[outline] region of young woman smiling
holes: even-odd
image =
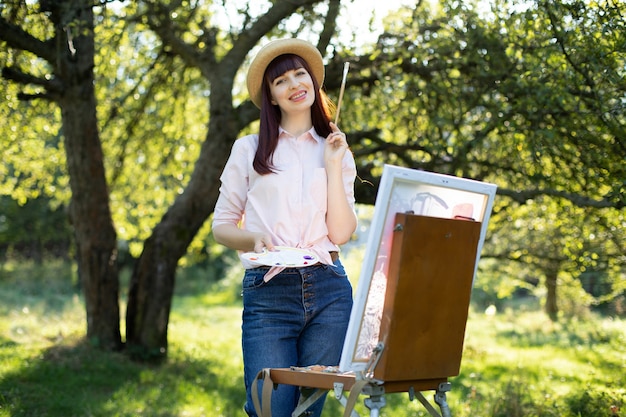
[[[352,289],[339,256],[339,246],[349,240],[357,225],[354,203],[355,164],[344,134],[330,119],[330,101],[321,89],[324,78],[324,66],[320,52],[308,42],[297,39],[284,39],[271,42],[261,49],[248,70],[247,85],[251,100],[261,109],[259,134],[249,135],[236,140],[221,177],[220,195],[214,211],[213,232],[217,242],[240,252],[245,271],[242,286],[243,303],[242,343],[247,400],[244,408],[248,416],[256,416],[251,397],[252,382],[261,369],[338,364],[352,306]],[[311,265],[288,267],[283,265],[259,266],[243,254],[249,252],[274,251],[278,246],[306,250],[317,262]],[[272,417],[290,417],[298,402],[299,392],[295,386],[281,385],[272,393]],[[322,397],[310,410],[312,416],[320,416],[324,401]]]

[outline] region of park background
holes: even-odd
[[[255,130],[259,112],[247,99],[243,79],[250,57],[269,39],[296,35],[318,45],[327,63],[325,89],[336,101],[345,61],[351,65],[339,124],[347,134],[360,173],[355,193],[363,221],[352,242],[344,248],[344,259],[353,281],[358,277],[364,234],[383,165],[387,163],[496,183],[498,191],[474,288],[461,374],[452,380],[451,407],[454,416],[618,416],[626,409],[626,111],[626,5],[617,1],[542,1],[514,2],[406,1],[375,8],[365,2],[296,0],[290,1],[6,1],[0,4],[0,152],[0,416],[240,416],[243,394],[239,340],[241,271],[234,254],[213,243],[209,221],[218,191],[218,179],[234,139]],[[393,395],[382,416],[425,416],[425,410],[404,396]],[[329,417],[340,413],[336,402],[329,399],[325,413]]]

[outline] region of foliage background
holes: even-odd
[[[622,404],[619,377],[599,382],[569,374],[547,374],[517,367],[537,359],[565,357],[574,351],[589,367],[572,366],[583,375],[624,370],[623,337],[617,330],[626,312],[626,111],[626,30],[622,1],[533,1],[520,4],[497,0],[484,9],[469,1],[415,2],[388,15],[383,31],[372,42],[361,42],[363,28],[347,34],[332,14],[351,2],[307,2],[294,13],[278,18],[271,14],[286,4],[278,2],[103,2],[95,8],[95,67],[98,122],[120,269],[128,274],[168,210],[188,188],[203,146],[219,140],[228,147],[236,137],[223,134],[232,124],[209,130],[217,87],[214,75],[197,56],[225,59],[258,22],[272,15],[278,22],[259,37],[264,39],[294,35],[327,42],[327,91],[336,97],[344,61],[352,63],[341,121],[359,165],[358,201],[371,205],[384,162],[494,182],[500,187],[472,299],[477,313],[494,306],[501,321],[477,320],[477,329],[505,329],[489,336],[494,345],[482,346],[470,341],[467,359],[485,363],[497,345],[529,349],[513,360],[493,365],[503,376],[521,368],[536,380],[510,378],[496,392],[518,401],[515,410],[523,415],[550,415],[563,407],[595,405],[606,415],[610,401]],[[76,352],[81,357],[72,370],[90,361],[94,353],[77,342],[82,331],[72,328],[70,338],[46,331],[42,344],[29,351],[30,339],[21,339],[19,326],[8,326],[22,314],[31,301],[42,309],[32,326],[52,311],[67,322],[87,320],[75,311],[64,317],[63,310],[81,305],[79,272],[72,263],[78,256],[69,214],[71,201],[61,110],[45,100],[46,89],[36,83],[16,84],[6,69],[22,68],[41,81],[54,79],[48,62],[29,51],[8,47],[6,21],[19,22],[38,40],[53,37],[53,29],[38,3],[13,0],[1,3],[0,100],[0,256],[3,288],[20,302],[8,303],[2,344],[7,369],[17,369],[11,381],[21,388],[2,388],[3,407],[16,407],[15,399],[29,380],[21,365],[35,362],[43,374],[56,372],[34,358],[56,352],[49,346],[61,346],[61,365]],[[175,260],[181,272],[200,267],[207,282],[227,286],[233,254],[212,242],[208,217],[181,259]],[[243,85],[243,73],[255,49],[248,51],[241,66],[229,69],[233,84],[228,104],[239,136],[255,130]],[[468,397],[485,394],[499,373],[477,366],[476,372],[460,376]],[[557,402],[535,396],[548,382],[576,380],[576,392]],[[174,343],[173,371],[193,355],[182,348],[188,334],[175,328],[170,336]],[[27,271],[28,280],[18,274],[32,260],[41,265],[60,259],[70,265],[68,270]],[[514,415],[496,395],[485,401],[485,415]],[[529,323],[514,320],[528,302],[537,303],[550,317],[529,313]],[[200,283],[198,308],[224,296],[223,288],[205,294]],[[63,276],[62,297],[56,298],[50,276]],[[125,307],[129,281],[122,273],[120,303]],[[587,347],[618,356],[606,361],[586,351]],[[176,280],[177,297],[188,282],[184,274]],[[39,287],[50,289],[53,297],[40,299]],[[18,363],[6,358],[25,347]],[[220,309],[195,314],[220,317]],[[215,168],[226,161],[214,159],[209,162]],[[355,246],[366,231],[355,233]],[[162,373],[143,382],[167,378]],[[579,415],[596,415],[580,407]],[[154,392],[139,402],[152,401]],[[147,370],[135,364],[138,375]],[[20,289],[19,282],[35,282]],[[208,189],[217,179],[203,183]]]
[[[499,184],[499,194],[487,242],[481,287],[492,304],[520,288],[531,289],[533,283],[579,283],[577,301],[620,314],[624,312],[625,171],[624,72],[625,44],[620,3],[530,2],[523,7],[495,1],[489,10],[467,3],[419,3],[390,14],[385,20],[385,29],[373,45],[359,44],[358,34],[339,31],[328,58],[329,74],[345,60],[353,63],[341,122],[349,133],[363,182],[356,187],[361,203],[372,203],[376,183],[384,162],[480,179]],[[140,255],[146,239],[188,182],[206,134],[211,86],[198,68],[189,65],[151,30],[148,10],[139,2],[117,4],[113,1],[98,10],[95,35],[98,111],[113,221],[124,261]],[[32,85],[23,88],[2,78],[2,174],[3,214],[0,218],[0,246],[5,254],[27,250],[38,257],[53,243],[71,256],[69,228],[60,217],[70,202],[59,112],[41,100],[19,101],[18,94],[42,92]],[[209,22],[224,31],[216,53],[224,54],[239,20],[261,16],[269,6],[249,9],[235,2],[226,5],[230,13],[225,16],[219,4],[208,7],[183,2],[172,14],[173,22],[186,24],[183,37],[198,48],[206,48],[201,21]],[[326,7],[322,3],[280,23],[273,36],[312,36]],[[180,265],[214,261],[223,251],[211,245],[208,220],[194,239]],[[17,54],[7,50],[0,53],[4,66],[27,62],[35,75],[46,76],[46,64],[28,53]],[[26,17],[43,36],[46,32],[43,16],[33,7]],[[232,95],[236,104],[246,100],[239,69]],[[327,79],[331,95],[339,80]],[[254,130],[254,123],[241,131],[241,135]]]

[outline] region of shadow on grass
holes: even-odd
[[[55,346],[46,350],[41,357],[25,358],[18,370],[4,374],[0,384],[0,415],[13,417],[40,416],[54,417],[89,416],[140,416],[161,417],[186,415],[191,416],[240,416],[245,395],[242,381],[227,381],[212,372],[212,368],[219,369],[220,365],[196,358],[173,358],[158,367],[134,362],[121,353],[102,352],[82,340],[76,343]],[[0,342],[1,350],[15,350],[15,342],[3,338]]]
[[[4,264],[0,269],[0,315],[7,320],[6,326],[0,326],[5,334],[0,339],[0,417],[43,416],[47,417],[120,416],[186,416],[241,417],[245,392],[241,370],[228,368],[219,358],[224,352],[194,347],[199,341],[178,339],[179,344],[185,344],[185,349],[173,347],[166,362],[158,366],[134,362],[124,353],[103,352],[77,336],[63,338],[64,334],[76,334],[79,325],[75,320],[83,320],[80,290],[75,283],[73,266],[68,263],[52,262],[41,265],[25,263]],[[211,271],[199,268],[188,268],[177,275],[177,303],[182,303],[184,311],[205,311],[209,305],[232,304],[238,302],[236,286],[211,276]],[[121,298],[123,299],[129,273],[125,269],[121,274]]]

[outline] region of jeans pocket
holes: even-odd
[[[264,277],[267,272],[267,268],[254,268],[252,269],[247,269],[244,275],[242,285],[242,291],[252,290],[261,287],[266,284]]]
[[[332,265],[325,265],[326,269],[327,269],[328,273],[338,278],[343,278],[347,279],[348,277],[346,272],[340,260],[336,260],[334,264]]]

